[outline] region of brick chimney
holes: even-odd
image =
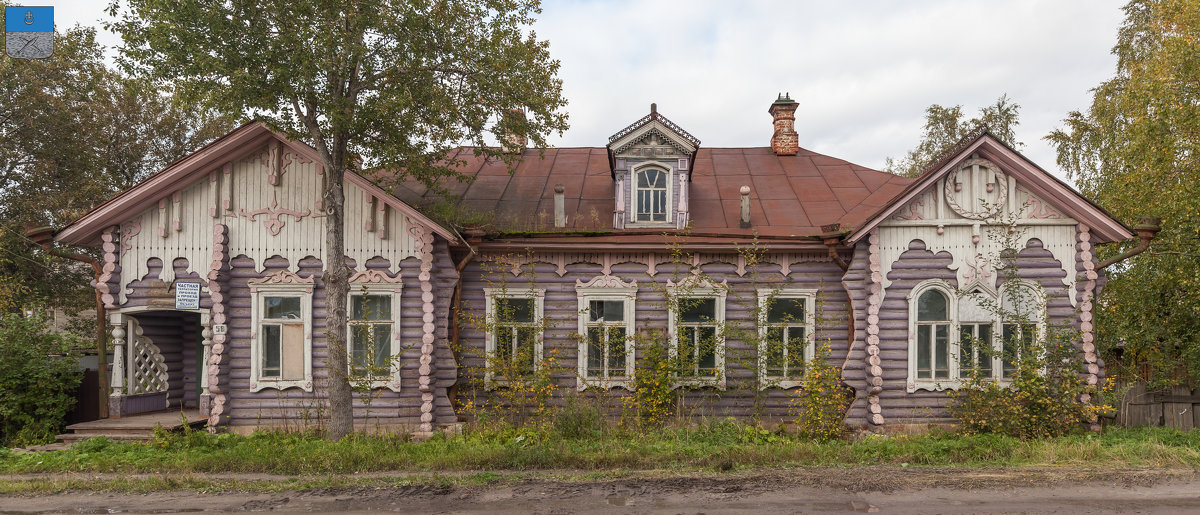
[[[510,153],[519,154],[525,151],[527,144],[527,139],[524,133],[518,130],[525,125],[526,116],[523,109],[511,109],[504,114],[504,124],[506,127],[502,136],[502,144],[505,151]]]
[[[773,117],[774,132],[771,141],[772,151],[778,155],[794,155],[798,153],[798,135],[794,129],[795,112],[798,106],[796,102],[789,98],[790,94],[786,95],[780,94],[777,99],[769,108],[769,112]]]

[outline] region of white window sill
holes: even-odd
[[[250,388],[251,392],[257,392],[266,389],[272,389],[283,390],[291,388],[300,388],[306,392],[313,392],[312,378],[308,378],[303,380],[286,380],[260,379],[256,381],[251,381]]]
[[[608,390],[618,387],[624,388],[630,391],[634,391],[635,387],[633,383],[629,378],[609,379],[586,378],[578,380],[577,391],[582,391],[593,387]]]
[[[919,390],[942,392],[941,391],[960,389],[967,380],[959,379],[944,379],[946,380],[932,381],[924,380],[916,382],[909,382],[907,386],[907,393],[913,393]],[[997,379],[993,378],[988,380],[994,382],[1000,385],[1006,387],[1011,383],[1011,379]]]
[[[401,392],[401,386],[400,379],[397,377],[389,379],[379,380],[373,380],[368,382],[352,377],[350,379],[350,384],[355,388],[364,386],[372,390],[381,389],[386,388],[394,392]]]
[[[704,387],[714,387],[720,390],[726,390],[726,383],[723,377],[698,377],[696,378],[688,378],[684,379],[676,378],[671,389],[685,388]]]

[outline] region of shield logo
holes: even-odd
[[[14,58],[35,59],[48,57],[52,54],[54,38],[53,7],[47,6],[5,6],[6,55]]]

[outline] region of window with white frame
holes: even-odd
[[[686,287],[672,293],[670,316],[671,356],[678,363],[679,383],[700,385],[713,384],[723,387],[725,383],[724,368],[725,355],[723,325],[725,318],[725,289],[718,287]]]
[[[759,301],[759,366],[760,388],[771,386],[790,388],[797,386],[803,376],[806,364],[815,355],[815,318],[814,307],[816,292],[812,290],[786,289],[782,290],[760,289],[758,293]]]
[[[669,221],[670,181],[670,172],[666,169],[655,166],[648,166],[637,169],[634,173],[633,189],[634,223],[664,223]]]
[[[918,382],[924,381],[929,382],[949,379],[951,375],[951,343],[950,339],[951,313],[950,291],[937,287],[929,287],[920,292],[916,297],[915,308],[916,321],[915,342],[915,376]]]
[[[1002,287],[999,295],[979,288],[960,294],[944,282],[935,280],[919,284],[910,295],[909,391],[920,389],[937,390],[956,387],[960,381],[975,375],[1000,382],[1006,382],[1013,376],[1020,353],[1043,334],[1045,299],[1038,288],[1025,282],[1014,282]]]
[[[999,378],[1005,380],[1011,379],[1016,370],[1017,363],[1022,353],[1032,345],[1044,333],[1044,323],[1045,299],[1041,289],[1031,283],[1022,281],[1004,285],[1000,290],[1001,304],[1001,361]]]
[[[307,391],[312,391],[311,321],[312,299],[312,284],[284,284],[252,286],[253,343],[251,349],[251,391],[257,391],[267,388],[281,389],[299,387]]]
[[[500,288],[486,288],[485,293],[487,329],[486,344],[487,361],[485,374],[488,381],[504,382],[507,378],[533,373],[540,364],[542,357],[542,325],[544,290]]]
[[[636,291],[636,282],[629,284],[622,283],[609,286],[577,286],[580,313],[579,320],[579,332],[580,336],[578,373],[580,390],[590,386],[609,388],[616,386],[629,387],[634,365],[634,344],[633,340]]]
[[[400,390],[400,369],[398,357],[400,353],[400,306],[401,292],[399,284],[368,284],[356,285],[352,284],[349,299],[348,341],[349,373],[352,380],[366,381],[374,388],[387,387],[395,392]]]

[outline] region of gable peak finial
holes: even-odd
[[[656,103],[651,103],[650,108],[651,113],[653,114],[657,113],[657,107]]]

